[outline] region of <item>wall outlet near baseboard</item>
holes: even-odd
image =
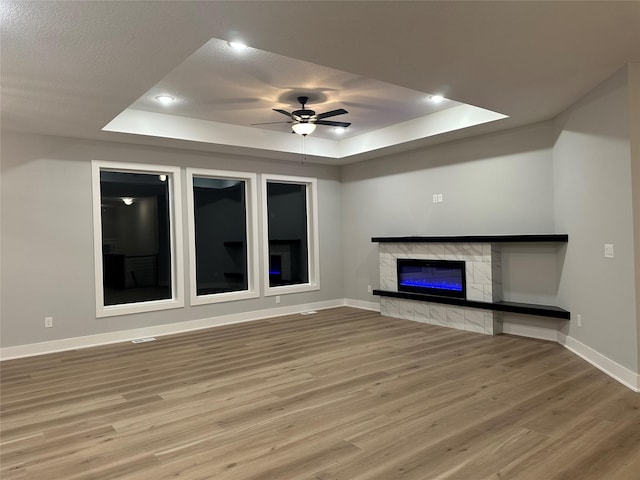
[[[577,323],[578,327],[582,327],[582,318],[580,314],[577,314],[576,319],[577,319]]]
[[[368,285],[367,290],[368,293],[372,293],[373,290],[371,285]]]
[[[281,300],[280,296],[278,295],[276,296],[275,297],[275,302],[276,304],[280,304]]]
[[[52,328],[53,326],[53,317],[45,317],[44,322],[44,327],[47,328]]]

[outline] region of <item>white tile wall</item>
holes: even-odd
[[[414,311],[416,321],[424,323],[429,323],[429,324],[433,323],[431,316],[431,303],[427,302],[415,302]]]
[[[446,326],[462,330],[465,330],[465,309],[457,307],[446,306]]]
[[[392,298],[386,297],[381,297],[381,314],[387,316],[396,318],[400,318],[399,309],[399,304],[400,300]]]
[[[447,308],[445,304],[440,304],[430,303],[430,310],[432,322],[434,325],[447,326],[446,312]]]
[[[466,291],[467,299],[477,301],[485,301],[484,287],[486,286],[481,283],[471,283],[470,284],[468,280],[466,286]]]
[[[415,302],[411,301],[404,301],[403,299],[399,299],[399,314],[400,318],[407,320],[415,320]]]
[[[381,290],[397,291],[397,277],[396,262],[398,258],[434,259],[439,260],[464,260],[465,264],[467,300],[494,302],[502,300],[502,283],[501,254],[499,245],[487,243],[409,243],[379,243],[380,285]],[[381,311],[383,315],[480,333],[491,334],[501,333],[501,316],[499,312],[417,301],[381,297]]]
[[[479,333],[485,333],[485,329],[487,320],[488,320],[487,315],[491,313],[483,310],[466,308],[464,310],[464,330],[471,331]]]

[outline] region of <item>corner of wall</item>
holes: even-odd
[[[596,353],[598,358],[605,358],[636,374],[640,369],[640,333],[638,329],[638,274],[640,248],[634,240],[634,231],[640,231],[637,202],[640,195],[637,161],[629,155],[636,141],[633,122],[629,121],[629,98],[635,88],[630,81],[631,69],[624,66],[557,117],[554,122],[556,138],[553,150],[554,204],[555,230],[569,233],[569,238],[558,293],[559,303],[574,314],[566,332],[567,337]],[[603,258],[603,244],[615,244],[615,259]],[[578,313],[582,315],[582,326],[578,326],[574,316]],[[630,180],[632,172],[635,180],[633,186]]]
[[[631,163],[631,176],[633,203],[632,207],[633,211],[633,224],[635,264],[636,325],[637,334],[638,366],[637,371],[640,372],[640,62],[628,64],[629,106],[629,125],[630,141]]]

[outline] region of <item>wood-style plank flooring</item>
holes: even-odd
[[[1,451],[0,477],[4,480],[110,479],[357,480],[373,479],[466,480],[502,479],[635,480],[640,479],[640,396],[614,381],[557,344],[505,336],[492,337],[380,316],[375,313],[345,307],[322,311],[310,316],[294,315],[159,338],[156,342],[140,344],[126,343],[2,362]]]

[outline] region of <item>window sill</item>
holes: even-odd
[[[314,283],[312,284],[303,284],[287,285],[274,287],[270,287],[266,286],[264,296],[267,297],[271,296],[291,294],[296,293],[300,293],[312,291],[317,291],[321,289],[318,283]]]
[[[218,293],[213,294],[192,296],[190,301],[190,305],[193,306],[211,304],[235,301],[259,298],[259,292],[253,290],[249,291],[242,291]]]
[[[184,300],[169,299],[167,300],[163,300],[125,304],[111,305],[97,308],[96,313],[96,318],[108,317],[139,313],[143,313],[184,307]]]

